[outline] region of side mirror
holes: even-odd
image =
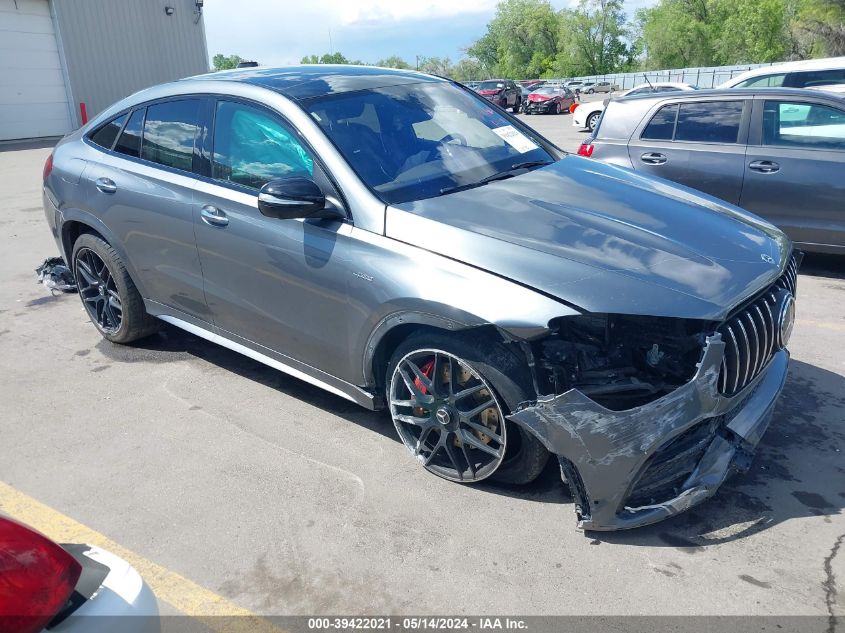
[[[299,176],[289,176],[268,182],[260,189],[258,197],[258,209],[264,216],[280,219],[314,218],[335,219],[345,219],[345,214],[333,204],[327,201],[325,196],[317,184],[310,178]]]

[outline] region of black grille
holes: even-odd
[[[657,450],[649,459],[644,470],[637,480],[625,503],[625,507],[636,508],[666,502],[681,494],[684,483],[694,470],[714,437],[719,426],[723,420],[722,416],[705,420],[695,425]]]
[[[747,385],[763,370],[773,355],[780,347],[779,335],[780,331],[779,312],[781,288],[794,296],[797,290],[797,278],[798,262],[794,255],[782,275],[774,284],[755,300],[734,314],[717,329],[726,345],[718,383],[719,392],[724,395],[731,396],[742,390]]]

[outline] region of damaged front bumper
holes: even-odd
[[[576,502],[578,527],[588,530],[612,530],[632,528],[656,522],[686,510],[710,497],[733,471],[748,469],[755,448],[767,427],[776,401],[786,378],[789,356],[786,350],[777,351],[764,369],[741,391],[730,398],[718,393],[717,383],[725,345],[718,333],[708,339],[695,375],[688,383],[656,401],[627,411],[611,411],[599,405],[576,389],[544,398],[508,417],[533,432],[560,461]]]

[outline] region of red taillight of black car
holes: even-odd
[[[594,149],[594,145],[585,142],[581,144],[577,152],[578,155],[585,157],[591,157],[593,153]]]
[[[58,545],[39,533],[11,519],[0,517],[0,630],[4,633],[36,633],[44,628],[66,604],[79,579],[82,569],[79,563],[67,552]]]

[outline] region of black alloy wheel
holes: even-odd
[[[123,306],[114,276],[102,258],[89,248],[82,248],[77,253],[75,261],[74,275],[78,285],[78,291],[89,316],[101,331],[107,334],[116,334],[120,328],[123,320]]]
[[[407,354],[396,364],[390,380],[389,393],[389,406],[396,429],[403,443],[427,470],[449,480],[470,483],[480,481],[492,475],[501,464],[505,456],[507,444],[507,427],[502,409],[491,387],[479,373],[455,355],[437,349],[419,349]]]

